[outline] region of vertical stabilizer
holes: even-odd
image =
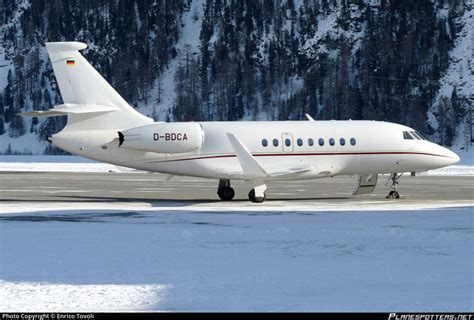
[[[57,82],[65,105],[83,105],[87,108],[93,109],[96,106],[109,106],[118,108],[120,110],[110,113],[109,121],[101,122],[107,127],[126,127],[130,126],[148,124],[151,119],[144,116],[132,108],[113,88],[91,65],[78,51],[87,48],[87,45],[79,42],[48,42],[46,46],[54,71]]]

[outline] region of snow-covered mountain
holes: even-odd
[[[391,121],[407,124],[423,132],[433,140],[459,149],[471,146],[471,111],[474,101],[474,0],[357,0],[286,0],[278,2],[259,0],[190,0],[92,1],[0,0],[0,153],[58,153],[45,140],[64,125],[65,118],[31,119],[15,116],[19,111],[47,109],[61,100],[44,46],[45,41],[79,40],[90,44],[83,54],[126,99],[141,112],[156,119],[164,121],[266,119],[303,119],[306,112],[318,119],[369,119]]]

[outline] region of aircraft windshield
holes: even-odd
[[[422,139],[415,131],[410,131],[411,135],[415,137],[415,139],[419,140],[423,140]]]
[[[413,136],[407,131],[404,131],[403,134],[403,138],[406,140],[414,140]]]
[[[427,140],[424,136],[417,131],[415,131],[419,137],[423,140]]]

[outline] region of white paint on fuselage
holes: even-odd
[[[460,157],[447,149],[425,140],[403,140],[403,131],[413,131],[413,129],[398,124],[374,121],[297,121],[243,122],[201,122],[205,137],[203,145],[198,153],[178,154],[164,154],[132,150],[118,146],[117,130],[71,131],[67,127],[61,132],[53,136],[53,143],[59,147],[74,154],[100,161],[133,168],[171,174],[211,178],[244,179],[237,174],[242,171],[226,133],[232,133],[245,145],[263,167],[275,165],[290,166],[301,163],[311,165],[314,169],[302,173],[276,177],[266,180],[286,180],[309,179],[330,176],[343,175],[422,171],[446,166],[458,162]],[[292,139],[290,148],[285,146],[283,138]],[[279,143],[277,147],[273,146],[272,139],[278,139]],[[308,145],[308,138],[314,139],[313,147]],[[297,146],[297,139],[303,139],[303,146]],[[267,139],[268,147],[262,146],[262,139]],[[320,146],[318,142],[320,138],[324,138],[324,146]],[[335,139],[334,147],[329,144],[329,138]],[[345,146],[340,145],[340,138],[345,138]],[[355,146],[350,143],[351,137],[357,140]]]

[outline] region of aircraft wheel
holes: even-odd
[[[390,191],[388,196],[385,198],[390,199],[399,199],[400,197],[399,193],[396,191]]]
[[[233,188],[229,187],[224,187],[218,191],[218,195],[221,200],[225,201],[229,201],[233,199],[235,195],[235,192]]]
[[[265,198],[265,193],[263,197],[256,197],[255,194],[255,190],[253,189],[249,192],[248,196],[250,200],[251,201],[255,203],[260,203],[264,202]]]

